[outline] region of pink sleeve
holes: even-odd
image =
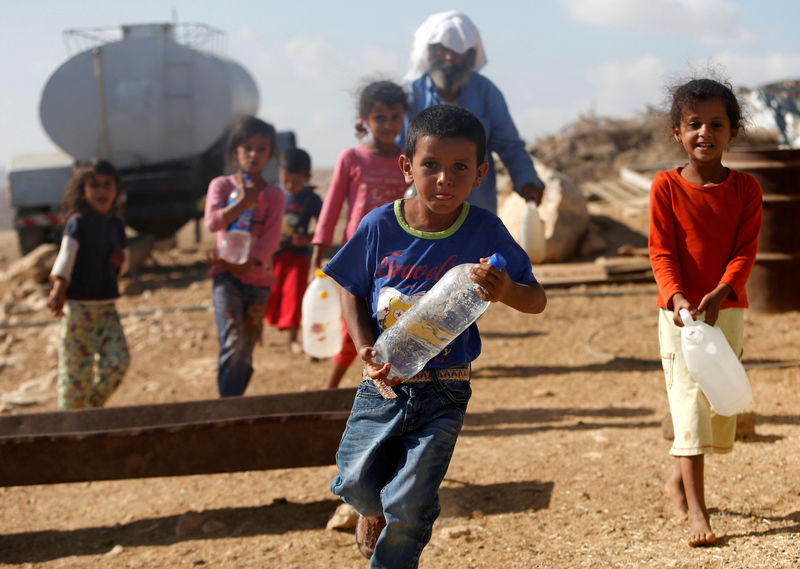
[[[263,267],[271,266],[271,260],[278,247],[280,242],[282,222],[285,204],[284,192],[276,186],[268,186],[265,190],[265,209],[263,226],[259,234],[252,241],[251,256],[261,261]]]
[[[327,247],[332,244],[334,230],[339,218],[344,200],[348,193],[350,181],[350,151],[346,150],[338,157],[329,189],[324,199],[322,207],[311,244],[317,244]]]
[[[227,203],[228,198],[233,188],[229,182],[227,177],[221,176],[212,180],[209,185],[206,197],[204,216],[204,221],[207,229],[211,232],[217,232],[225,228],[223,216],[223,211]]]

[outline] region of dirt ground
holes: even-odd
[[[706,489],[718,543],[698,550],[686,546],[687,527],[673,518],[662,487],[673,464],[660,426],[667,409],[656,335],[655,289],[652,283],[548,288],[549,302],[544,314],[528,317],[496,304],[479,320],[485,350],[474,366],[474,394],[449,472],[441,490],[442,512],[420,563],[426,569],[475,568],[800,568],[800,365],[798,312],[746,314],[745,363],[754,392],[755,436],[737,443],[733,454],[707,459]],[[352,532],[324,529],[339,502],[328,490],[334,466],[226,474],[0,488],[0,567],[73,568],[152,568],[179,567],[316,569],[368,567],[355,548]],[[214,399],[216,340],[202,247],[191,243],[154,254],[157,261],[123,282],[126,293],[118,304],[132,353],[132,367],[108,406]],[[57,326],[41,308],[43,291],[31,295],[28,310],[9,317],[0,332],[0,392],[21,395],[5,413],[28,413],[54,410]],[[264,342],[256,351],[256,371],[248,395],[320,389],[329,364],[291,355],[280,332],[266,328]],[[13,235],[5,232],[0,243],[0,272],[14,259]],[[641,231],[635,247],[643,246],[642,217],[627,220]],[[356,386],[359,371],[353,367],[342,386]],[[194,531],[184,529],[188,513],[201,523]]]

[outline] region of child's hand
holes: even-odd
[[[374,361],[374,357],[378,354],[372,346],[362,346],[359,350],[359,355],[362,360],[366,374],[372,379],[378,379],[383,380],[386,385],[391,386],[395,385],[401,382],[402,378],[395,376],[389,379],[389,375],[391,370],[391,363],[381,365]]]
[[[56,278],[53,284],[53,287],[48,297],[47,306],[53,315],[57,317],[63,316],[63,307],[66,299],[67,283],[63,278]]]
[[[206,254],[207,261],[212,265],[226,272],[229,272],[233,274],[239,274],[257,265],[261,265],[257,259],[250,257],[248,260],[241,264],[235,264],[225,260],[215,254],[217,252],[211,251]]]
[[[243,181],[243,190],[244,190],[237,203],[244,203],[245,208],[249,207],[254,204],[257,200],[262,188],[256,185],[253,180]]]
[[[110,254],[109,259],[109,263],[118,273],[125,259],[125,256],[122,250],[115,250]]]
[[[705,321],[709,326],[713,326],[716,322],[718,318],[721,305],[728,296],[732,290],[729,285],[723,283],[719,285],[712,291],[705,295],[701,300],[697,308],[698,312],[706,311]]]
[[[473,266],[470,270],[470,279],[478,285],[477,293],[482,300],[490,302],[495,302],[503,299],[511,283],[511,279],[505,270],[500,271],[489,264],[489,258],[480,258],[480,264]]]
[[[687,309],[695,320],[699,311],[692,306],[682,293],[677,293],[672,297],[673,309],[673,323],[679,327],[683,327],[683,322],[679,312],[683,309]]]

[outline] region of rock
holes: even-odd
[[[736,440],[751,440],[755,438],[756,434],[755,430],[756,418],[756,413],[752,412],[745,412],[737,415],[736,422]]]
[[[335,512],[326,525],[326,530],[335,530],[348,531],[354,529],[356,526],[359,514],[353,507],[346,503],[342,503],[337,508]]]
[[[576,183],[534,159],[536,169],[546,186],[544,196],[539,208],[539,214],[544,224],[546,247],[544,262],[548,263],[568,260],[577,254],[579,245],[588,228],[589,216],[586,199]],[[524,204],[524,199],[512,190],[510,180],[507,176],[498,177],[498,215],[514,238],[519,240],[519,217]]]
[[[176,538],[183,539],[199,532],[203,526],[208,520],[205,515],[194,511],[189,511],[180,516],[176,524],[175,532]]]
[[[443,528],[440,532],[440,537],[448,539],[453,539],[470,536],[472,532],[470,528],[466,526],[454,526]]]
[[[48,282],[49,275],[58,252],[58,246],[50,243],[46,243],[41,245],[26,255],[14,262],[8,269],[5,274],[5,280],[10,281],[19,281],[32,280],[37,283],[44,283]]]
[[[201,529],[202,529],[202,533],[207,535],[220,533],[227,529],[227,527],[224,523],[212,518],[203,523]]]
[[[124,547],[121,545],[117,544],[110,550],[105,554],[105,556],[110,557],[118,556],[120,554],[124,551]]]

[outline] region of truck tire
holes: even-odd
[[[19,251],[21,256],[26,255],[40,245],[44,243],[48,242],[48,237],[49,229],[46,227],[24,227],[17,229],[18,245]]]

